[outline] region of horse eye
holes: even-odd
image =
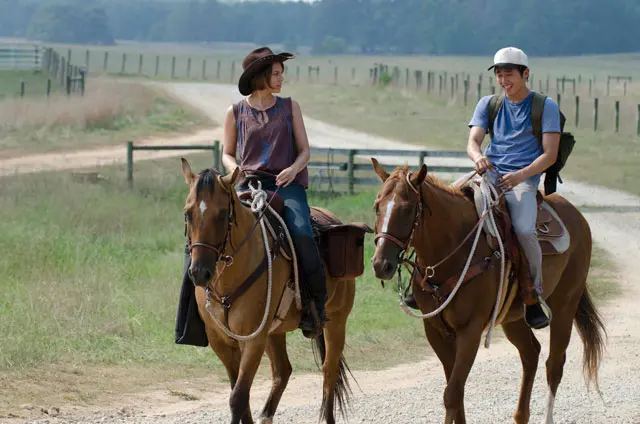
[[[184,217],[185,215],[185,220],[189,222],[193,221],[192,220],[192,216],[190,211],[186,211],[188,212],[185,212]]]

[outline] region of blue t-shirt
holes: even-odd
[[[501,175],[517,171],[529,165],[544,152],[541,144],[533,133],[531,117],[531,108],[534,92],[532,91],[522,102],[512,102],[505,96],[494,122],[493,133],[491,140],[484,153],[497,171]],[[560,133],[560,118],[558,105],[552,98],[547,97],[544,104],[542,120],[542,133],[552,132]],[[492,96],[485,96],[478,103],[468,127],[479,126],[488,131],[489,123],[489,103]],[[531,177],[532,183],[539,184],[540,174]]]

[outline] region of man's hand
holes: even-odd
[[[514,172],[506,174],[499,179],[498,184],[503,190],[507,191],[512,189],[516,186],[521,183],[525,180],[525,175],[520,171],[516,171],[518,172]]]
[[[288,167],[279,173],[276,178],[276,185],[280,187],[285,187],[292,183],[296,179],[297,173],[292,167]]]
[[[493,171],[493,167],[492,165],[486,156],[481,156],[480,158],[475,161],[475,168],[478,174],[481,175],[488,169],[492,169]]]

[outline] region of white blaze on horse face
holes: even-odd
[[[389,223],[393,209],[395,205],[395,193],[394,196],[392,200],[386,205],[386,208],[384,217],[381,231],[382,233],[386,233],[387,232]],[[382,242],[386,239],[382,239],[381,242]]]
[[[554,424],[553,415],[553,409],[554,405],[555,397],[551,391],[550,387],[549,389],[545,411],[545,415],[544,422],[543,424]]]
[[[199,207],[202,215],[204,215],[205,211],[207,210],[207,206],[203,199],[200,203]]]

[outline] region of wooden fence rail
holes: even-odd
[[[347,161],[311,161],[308,165],[309,169],[346,172],[346,176],[323,176],[309,177],[314,181],[321,183],[338,184],[347,184],[349,194],[354,194],[356,185],[369,185],[380,183],[378,178],[356,176],[356,171],[371,171],[371,164],[355,163],[356,156],[375,156],[412,157],[417,159],[418,164],[424,163],[425,158],[432,157],[465,158],[467,153],[460,151],[405,150],[346,149],[320,148],[311,148],[309,152],[313,155],[330,155],[347,156]],[[127,167],[126,176],[129,186],[133,186],[133,161],[134,151],[138,150],[155,151],[180,150],[208,150],[212,152],[212,161],[213,167],[221,172],[221,143],[217,140],[210,145],[197,145],[177,146],[165,145],[161,146],[151,145],[136,146],[133,142],[127,142]],[[464,173],[473,171],[473,167],[446,165],[429,166],[430,172]],[[388,165],[383,165],[384,169],[391,170],[396,166]]]

